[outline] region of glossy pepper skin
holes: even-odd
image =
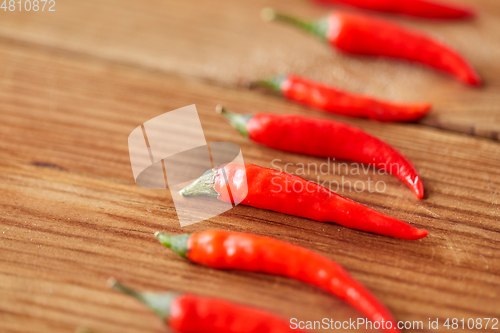
[[[182,333],[198,333],[202,332],[211,333],[280,333],[307,332],[302,330],[292,330],[287,322],[279,317],[261,310],[236,304],[218,299],[203,297],[191,294],[169,293],[158,294],[148,293],[139,293],[111,279],[110,283],[113,288],[134,297],[146,305],[152,310],[167,324],[177,332]]]
[[[375,296],[356,280],[341,266],[332,260],[305,248],[271,238],[243,233],[212,230],[188,235],[174,236],[162,233],[156,233],[155,235],[161,243],[193,262],[218,269],[232,269],[264,273],[292,278],[317,287],[343,300],[356,309],[371,321],[385,322],[385,331],[392,332],[398,332],[395,320],[389,311]],[[393,329],[389,329],[386,322],[391,322]]]
[[[281,94],[289,100],[297,102],[326,112],[333,113],[345,116],[367,118],[383,122],[408,122],[417,121],[428,113],[431,109],[431,105],[427,103],[413,104],[399,104],[376,100],[367,96],[357,95],[351,94],[332,86],[317,82],[295,75],[287,75],[254,82],[252,86],[262,85],[268,87]]]
[[[475,17],[475,12],[473,9],[455,4],[442,3],[433,1],[421,0],[312,0],[315,2],[321,4],[343,4],[365,9],[381,12],[406,15],[423,18],[442,19],[467,19]]]
[[[266,7],[261,14],[265,20],[277,20],[291,24],[315,35],[335,48],[345,53],[355,55],[384,57],[400,59],[419,63],[449,73],[464,83],[478,87],[481,83],[479,76],[463,57],[454,50],[441,42],[418,32],[410,30],[391,22],[361,14],[338,12],[331,13],[328,17],[317,21],[309,22],[276,12],[272,9]]]
[[[349,228],[407,240],[415,240],[425,237],[429,233],[425,230],[418,229],[405,222],[381,213],[337,194],[322,186],[297,176],[251,164],[230,163],[224,166],[210,170],[197,180],[179,192],[184,196],[207,195],[229,203],[238,203],[258,208],[271,210],[295,216],[303,217],[322,222],[334,222]]]
[[[242,115],[233,113],[218,105],[217,110],[244,136],[253,141],[274,149],[295,153],[319,157],[328,157],[343,160],[348,160],[371,165],[383,170],[397,177],[413,190],[418,199],[422,199],[424,195],[424,189],[422,180],[413,164],[403,155],[387,143],[355,127],[340,122],[296,115],[282,115],[262,113],[258,113],[251,115]]]

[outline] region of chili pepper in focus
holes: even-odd
[[[427,114],[431,110],[431,105],[427,103],[413,104],[398,104],[381,101],[365,96],[351,94],[340,90],[335,87],[309,80],[305,78],[293,75],[275,77],[267,80],[254,81],[250,86],[255,86],[259,85],[268,87],[281,94],[288,99],[294,101],[328,112],[353,117],[362,117],[385,122],[409,122],[418,120]]]
[[[455,4],[447,4],[424,0],[313,0],[316,2],[322,4],[344,4],[360,8],[376,11],[389,13],[400,14],[424,18],[443,19],[465,19],[475,17],[475,11],[471,8],[466,7]]]
[[[218,269],[234,269],[283,276],[301,281],[319,288],[343,300],[373,321],[385,322],[384,330],[390,332],[398,332],[395,320],[389,311],[373,294],[357,281],[341,266],[332,260],[305,248],[272,238],[243,233],[211,230],[198,233],[180,235],[176,236],[158,232],[154,234],[160,243],[193,262]],[[392,324],[392,330],[388,326],[387,321]]]
[[[422,199],[424,195],[424,189],[422,181],[416,169],[407,158],[387,143],[355,127],[340,122],[296,115],[282,115],[261,113],[241,115],[231,112],[218,105],[216,111],[220,113],[243,135],[253,141],[274,149],[295,153],[319,157],[327,157],[345,160],[349,160],[374,166],[396,176],[413,190],[418,199]]]
[[[425,237],[429,233],[425,230],[418,229],[405,222],[381,213],[356,202],[341,196],[320,185],[297,176],[251,164],[229,163],[222,167],[209,170],[197,180],[180,191],[181,195],[186,196],[205,195],[214,197],[223,202],[232,203],[236,202],[258,208],[271,210],[295,216],[303,217],[322,222],[334,222],[349,228],[360,230],[407,240],[415,240]],[[246,184],[241,180],[246,179]]]
[[[292,330],[287,322],[281,318],[267,312],[253,308],[235,304],[223,300],[203,297],[191,294],[184,294],[172,292],[159,294],[151,293],[139,293],[111,279],[109,283],[113,289],[129,295],[137,299],[146,305],[166,323],[178,332],[185,333],[197,333],[201,332],[210,333],[279,333],[306,332],[302,330]]]
[[[316,21],[306,21],[284,14],[279,13],[269,8],[262,10],[262,18],[268,21],[276,20],[291,24],[319,37],[320,39],[343,52],[356,55],[379,56],[402,59],[423,64],[449,73],[465,83],[476,86],[480,85],[480,78],[473,68],[454,50],[444,44],[425,35],[409,30],[394,23],[365,15],[345,12],[334,12],[327,17]]]

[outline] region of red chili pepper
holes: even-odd
[[[228,203],[237,203],[263,209],[267,209],[295,216],[303,217],[322,222],[334,222],[349,228],[360,230],[407,240],[415,240],[425,237],[429,233],[425,230],[418,229],[405,222],[381,213],[356,202],[341,196],[320,185],[297,176],[251,164],[230,163],[222,167],[214,169],[208,171],[197,180],[179,192],[184,196],[207,195]],[[243,181],[246,175],[246,185]],[[227,176],[228,185],[225,180]]]
[[[172,292],[159,294],[149,293],[139,293],[111,279],[109,283],[114,289],[134,297],[146,305],[174,330],[181,333],[281,333],[306,332],[302,330],[292,330],[287,322],[281,318],[264,311],[231,303],[223,300],[203,297],[190,294],[184,294]]]
[[[175,252],[195,263],[218,269],[232,269],[284,276],[304,282],[319,288],[343,300],[359,311],[370,320],[386,324],[380,327],[389,332],[398,332],[395,320],[389,311],[375,296],[356,280],[341,266],[332,260],[307,249],[268,237],[263,237],[245,233],[241,233],[211,230],[203,232],[176,236],[158,232],[154,234],[163,245],[170,248]]]
[[[313,0],[322,4],[345,4],[360,8],[376,11],[426,18],[441,19],[465,19],[475,17],[475,11],[471,8],[466,7],[454,4],[448,4],[422,0]]]
[[[267,8],[262,11],[262,17],[266,20],[277,20],[291,24],[315,35],[332,46],[348,54],[397,58],[420,63],[449,73],[465,83],[476,86],[480,85],[480,78],[472,67],[454,50],[439,41],[420,33],[412,31],[391,22],[360,14],[341,12],[334,12],[324,19],[309,22],[276,12],[272,9]]]
[[[413,190],[418,199],[422,199],[424,195],[424,189],[422,181],[416,169],[406,157],[388,144],[381,140],[368,134],[360,129],[340,122],[296,115],[282,115],[261,113],[242,115],[230,112],[218,105],[217,110],[244,136],[254,141],[274,149],[301,154],[320,157],[329,157],[344,160],[348,160],[371,165],[383,170],[397,177]]]
[[[418,120],[427,114],[431,110],[431,105],[427,103],[415,104],[398,104],[381,101],[365,96],[351,94],[340,90],[335,87],[327,85],[294,75],[280,76],[266,80],[256,81],[250,86],[262,85],[270,88],[280,93],[289,100],[295,101],[327,112],[354,117],[362,117],[385,122],[409,122]]]

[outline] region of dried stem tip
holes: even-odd
[[[272,8],[268,7],[261,10],[261,17],[263,20],[268,22],[276,19],[276,11]]]

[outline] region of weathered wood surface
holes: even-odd
[[[484,124],[495,126],[493,118],[496,106],[494,49],[498,34],[478,32],[496,27],[495,15],[500,9],[494,1],[477,3],[483,19],[477,22],[453,24],[410,22],[448,37],[471,58],[489,84],[483,91],[472,90],[431,72],[406,65],[338,57],[299,34],[282,27],[265,25],[258,20],[258,10],[265,5],[280,5],[276,2],[224,3],[216,1],[186,2],[83,2],[57,2],[57,13],[37,15],[0,12],[0,169],[0,332],[70,332],[80,325],[104,332],[166,332],[155,317],[134,301],[108,290],[105,282],[111,275],[142,290],[181,290],[229,299],[304,320],[345,319],[359,315],[345,304],[316,289],[288,279],[250,273],[218,271],[190,264],[159,245],[152,235],[156,229],[176,233],[218,229],[250,232],[274,237],[313,249],[339,262],[387,304],[399,320],[420,320],[454,318],[500,317],[500,272],[499,231],[500,145],[492,140],[471,137],[418,125],[385,124],[314,114],[319,117],[341,119],[362,128],[394,145],[412,160],[422,174],[427,193],[425,200],[417,201],[409,189],[390,175],[369,175],[374,181],[384,181],[388,188],[382,193],[343,191],[345,196],[430,231],[430,237],[413,243],[350,230],[342,227],[243,206],[239,206],[206,222],[180,229],[169,191],[139,189],[133,181],[127,146],[127,135],[138,125],[158,115],[186,105],[196,103],[208,141],[228,141],[240,144],[246,161],[270,167],[272,159],[281,159],[282,163],[323,163],[321,159],[277,152],[248,142],[213,112],[217,102],[241,113],[267,109],[279,113],[312,113],[271,96],[238,88],[236,84],[249,77],[272,74],[277,70],[292,70],[362,91],[405,100],[433,97],[438,107],[433,119],[448,119],[444,125],[480,126],[474,119],[485,119]],[[367,181],[367,175],[353,175],[351,171],[319,177],[328,181]],[[295,1],[290,11],[314,17],[324,11]],[[473,29],[477,38],[460,34]],[[381,74],[389,70],[395,74],[390,78]],[[315,181],[317,175],[309,174],[304,177]],[[366,83],[366,71],[370,68],[370,81]]]
[[[385,302],[400,320],[424,320],[428,318],[499,316],[498,300],[500,265],[498,246],[498,203],[500,148],[496,142],[441,132],[414,125],[387,125],[360,121],[351,121],[393,144],[410,158],[420,170],[426,185],[427,199],[418,202],[405,186],[390,176],[377,176],[387,183],[387,192],[378,194],[348,192],[343,194],[365,204],[429,230],[431,236],[421,241],[407,242],[350,230],[333,224],[327,224],[241,206],[211,220],[180,229],[168,191],[143,190],[134,184],[130,168],[126,138],[135,126],[163,112],[193,103],[197,104],[208,140],[234,141],[240,145],[247,161],[267,166],[274,157],[293,163],[323,161],[274,151],[246,142],[212,110],[219,101],[244,112],[268,106],[277,112],[289,112],[288,104],[269,96],[256,98],[253,93],[242,90],[220,88],[192,81],[64,55],[27,46],[3,43],[0,55],[2,65],[1,102],[2,113],[0,166],[2,199],[0,325],[3,331],[66,332],[82,325],[109,332],[161,331],[159,322],[137,303],[106,289],[107,277],[114,276],[141,289],[161,290],[176,289],[221,297],[269,309],[284,315],[312,320],[324,317],[342,319],[357,315],[348,306],[319,291],[295,281],[251,273],[223,272],[189,264],[156,243],[152,232],[162,230],[178,233],[215,229],[243,231],[272,236],[318,251],[341,263]],[[346,175],[353,181],[367,177]],[[322,179],[341,179],[337,174]]]
[[[388,18],[425,31],[459,50],[473,64],[485,81],[485,87],[478,89],[463,86],[451,78],[420,66],[377,59],[348,57],[333,51],[310,36],[277,23],[265,23],[259,17],[259,11],[266,6],[273,6],[284,11],[310,18],[320,17],[331,10],[320,6],[314,6],[303,0],[284,1],[264,0],[233,2],[219,0],[175,1],[156,0],[145,2],[125,0],[100,1],[96,0],[82,1],[58,1],[55,12],[0,12],[0,37],[24,41],[76,52],[161,71],[186,75],[228,85],[240,84],[248,80],[279,74],[292,72],[336,85],[352,91],[402,101],[428,101],[434,103],[435,111],[420,123],[427,125],[500,140],[500,67],[497,62],[500,57],[500,8],[497,0],[465,1],[477,8],[480,19],[468,22],[452,22],[426,21],[388,16]]]

